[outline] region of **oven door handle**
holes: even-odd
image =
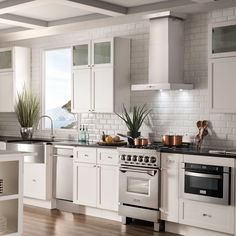
[[[185,175],[190,176],[198,177],[207,178],[218,179],[222,179],[222,176],[220,175],[206,174],[202,173],[198,173],[185,171]]]
[[[157,170],[145,170],[141,169],[143,170],[139,169],[135,169],[125,168],[120,168],[120,171],[124,173],[129,172],[139,173],[143,173],[147,174],[151,176],[155,176],[157,172]]]

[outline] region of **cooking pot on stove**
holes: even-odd
[[[163,135],[162,138],[162,144],[166,146],[181,146],[182,144],[183,136],[181,135]]]

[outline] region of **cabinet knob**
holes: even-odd
[[[88,157],[88,154],[85,154],[84,157]]]
[[[32,179],[32,182],[37,182],[36,179]]]
[[[112,159],[112,157],[110,156],[107,157],[110,159]]]
[[[213,217],[211,215],[204,213],[202,214],[205,218],[206,216],[210,218],[211,217]]]

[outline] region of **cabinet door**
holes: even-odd
[[[4,49],[0,49],[0,71],[4,71],[11,70],[13,67],[12,52],[12,50],[10,49],[8,50]]]
[[[91,110],[91,70],[89,69],[76,69],[78,70],[73,70],[72,87],[72,111],[75,112],[87,112]]]
[[[86,68],[90,67],[91,62],[90,53],[91,55],[90,48],[90,42],[85,42],[78,45],[74,46],[73,47],[73,67],[76,68]]]
[[[198,227],[208,229],[225,233],[233,234],[234,232],[234,206],[228,206],[217,204],[219,205],[187,200],[181,200],[180,203],[180,219],[179,223]]]
[[[0,150],[6,150],[6,142],[0,142]]]
[[[232,113],[236,112],[236,95],[235,91],[236,85],[236,57],[231,57],[233,58],[226,58],[214,59],[210,60],[209,67],[209,78],[210,106],[213,111],[220,112],[225,112]]]
[[[13,72],[0,72],[0,112],[13,112],[14,110],[14,96],[13,77]]]
[[[74,166],[74,203],[87,206],[96,207],[97,185],[97,168],[95,164],[77,163]]]
[[[92,66],[97,67],[112,66],[113,64],[113,48],[114,42],[113,44],[113,39],[107,39],[105,40],[94,40],[92,43]]]
[[[97,169],[99,169],[98,174],[98,191],[97,206],[100,208],[116,211],[118,211],[118,187],[119,189],[118,182],[118,178],[119,174],[118,170],[118,166],[110,166],[102,165]]]
[[[28,197],[37,199],[46,200],[46,169],[45,164],[39,164],[25,163],[24,166],[24,197]]]
[[[106,67],[102,68],[94,68],[93,71],[93,93],[94,95],[92,100],[92,104],[93,110],[97,112],[112,113],[114,110],[114,83],[113,68],[111,67]]]
[[[179,196],[179,160],[181,156],[182,155],[176,154],[162,154],[161,158],[162,162],[161,183],[161,219],[174,222],[178,222],[179,208],[178,210]]]

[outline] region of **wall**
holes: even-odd
[[[213,114],[209,112],[208,105],[207,76],[207,44],[208,24],[211,22],[216,22],[236,19],[236,9],[231,8],[204,14],[193,15],[188,18],[185,23],[185,66],[184,81],[195,84],[195,89],[191,91],[146,92],[131,92],[131,105],[141,104],[146,103],[152,110],[149,119],[146,120],[145,124],[142,128],[142,134],[147,135],[150,133],[156,140],[160,140],[160,136],[167,133],[184,134],[189,134],[193,137],[197,134],[196,121],[206,119],[210,121],[211,134],[205,139],[205,145],[211,145],[219,147],[236,147],[236,114]],[[73,45],[82,40],[115,36],[127,37],[131,39],[131,79],[132,83],[143,83],[147,82],[148,74],[148,52],[149,26],[147,21],[137,23],[121,25],[93,30],[83,31],[66,35],[56,36],[16,42],[12,42],[11,45],[18,45],[27,46],[32,48],[32,86],[35,92],[41,93],[42,78],[41,69],[41,49],[46,48]],[[126,128],[122,122],[113,114],[87,114],[81,114],[80,122],[84,124],[89,124],[90,136],[91,140],[98,140],[103,130],[109,134],[113,135],[119,132],[126,133]],[[18,135],[19,126],[14,114],[5,113],[0,115],[0,135]],[[77,135],[77,131],[56,131],[56,138],[65,138],[76,139]],[[37,131],[36,136],[47,136],[49,131]]]

